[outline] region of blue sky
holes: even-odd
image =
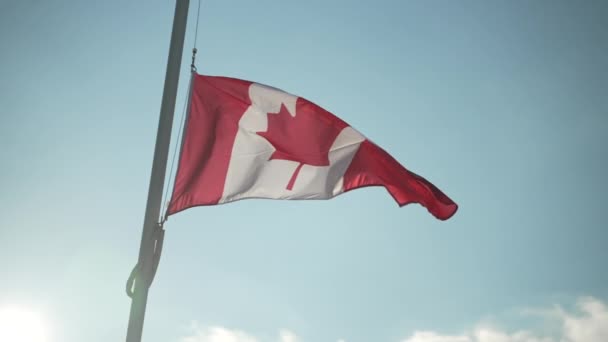
[[[581,323],[582,330],[608,334],[584,322],[608,322],[607,232],[605,218],[608,129],[608,4],[604,1],[248,1],[203,1],[198,36],[198,68],[201,73],[242,78],[274,86],[307,98],[336,114],[383,147],[407,167],[434,182],[461,206],[451,220],[441,223],[416,204],[399,208],[382,188],[357,190],[330,201],[311,202],[243,201],[222,206],[190,209],[169,219],[163,257],[150,296],[143,341],[207,342],[244,341],[432,341],[431,333],[448,341],[499,341],[479,338],[479,326],[489,326],[515,341],[514,332],[575,342],[588,342],[566,328]],[[130,302],[123,285],[137,257],[165,70],[174,5],[174,1],[26,1],[0,2],[0,248],[0,306],[20,306],[39,312],[48,322],[52,342],[124,340]],[[181,116],[187,84],[196,10],[192,2],[175,117]]]

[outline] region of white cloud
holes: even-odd
[[[551,322],[557,329],[544,334],[540,332],[531,330],[516,330],[510,331],[494,327],[485,323],[473,325],[474,328],[459,334],[444,334],[434,331],[415,331],[412,335],[400,342],[608,342],[608,307],[602,302],[589,296],[578,300],[575,309],[568,311],[559,306],[549,310],[527,309],[524,313],[533,313]],[[302,342],[301,338],[291,330],[283,329],[278,331],[278,337],[267,339],[260,339],[246,332],[216,326],[201,328],[195,321],[192,326],[190,335],[179,340],[181,342]],[[343,338],[336,342],[345,342]]]
[[[431,331],[420,331],[416,332],[409,338],[402,342],[559,342],[547,337],[543,338],[537,337],[526,331],[522,331],[509,334],[509,333],[492,328],[479,328],[469,333],[458,335],[444,335]]]
[[[467,336],[461,335],[463,336],[458,336],[440,335],[434,332],[430,331],[417,331],[408,339],[404,342],[471,342],[471,339]]]
[[[299,340],[297,336],[292,332],[284,329],[285,330],[281,330],[279,335],[280,337],[279,341],[282,342],[299,342]]]
[[[490,328],[477,328],[474,333],[474,340],[472,341],[479,342],[554,342],[553,338],[547,337],[538,337],[527,331],[520,331],[510,334],[496,329]]]
[[[402,342],[608,342],[608,309],[605,304],[594,298],[587,297],[580,299],[577,303],[577,311],[569,312],[558,306],[553,310],[526,310],[530,312],[536,312],[548,319],[555,320],[559,329],[553,336],[545,336],[526,330],[510,332],[495,328],[481,325],[469,332],[456,335],[447,335],[432,331],[417,331]]]
[[[258,342],[258,340],[247,333],[237,330],[233,330],[218,326],[206,328],[199,328],[196,323],[193,326],[193,333],[189,336],[182,338],[179,342]]]
[[[469,334],[457,335],[442,335],[435,332],[429,331],[416,332],[412,337],[406,340],[406,342],[542,342],[546,342],[529,335],[527,332],[518,332],[510,335],[504,332],[490,328],[479,328]]]
[[[578,307],[581,314],[570,314],[560,309],[558,309],[563,321],[564,337],[566,341],[577,342],[603,342],[608,341],[608,309],[605,304],[592,298],[584,298],[579,300]]]
[[[195,321],[191,325],[191,332],[188,336],[180,338],[179,342],[261,342],[259,339],[248,333],[238,330],[230,329],[220,326],[215,326],[203,328]],[[287,329],[283,329],[279,331],[277,342],[300,342],[300,338],[293,332]]]

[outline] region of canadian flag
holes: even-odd
[[[185,126],[181,152],[171,200],[168,209],[168,215],[196,206],[220,204],[248,198],[291,199],[328,199],[353,189],[368,186],[384,186],[400,206],[410,203],[419,203],[437,218],[446,220],[457,211],[457,205],[430,182],[407,170],[386,152],[340,119],[312,102],[271,87],[234,78],[194,75],[190,99],[190,107]]]

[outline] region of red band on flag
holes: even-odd
[[[238,128],[238,123],[242,115],[251,104],[248,94],[248,90],[251,82],[222,77],[195,75],[193,81],[190,99],[190,110],[187,117],[179,163],[176,175],[172,197],[168,210],[170,215],[194,206],[206,204],[217,204],[222,196],[223,189],[233,144]]]
[[[450,218],[457,210],[458,206],[448,197],[431,183],[425,179],[407,170],[385,151],[366,139],[361,145],[344,176],[344,192],[367,186],[384,186],[394,199],[401,206],[411,203],[419,203],[427,208],[430,213],[442,220]]]

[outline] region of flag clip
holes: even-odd
[[[195,61],[197,50],[197,48],[193,48],[192,53],[191,71],[191,72],[195,73],[197,70],[196,66],[195,65]]]

